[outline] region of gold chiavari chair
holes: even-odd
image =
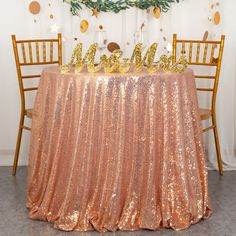
[[[26,68],[33,67],[37,66],[37,67],[45,65],[55,64],[62,65],[62,38],[60,33],[58,36],[56,39],[45,39],[23,40],[16,40],[16,36],[12,34],[12,41],[15,59],[16,66],[19,85],[21,100],[21,113],[16,146],[13,166],[12,171],[12,175],[15,177],[17,168],[22,134],[23,129],[30,130],[32,129],[25,125],[25,117],[32,118],[33,113],[33,109],[26,108],[26,93],[37,90],[37,86],[25,88],[25,82],[34,79],[40,79],[40,74],[36,74],[24,75],[23,71]]]
[[[177,58],[178,54],[182,55],[184,54],[188,60],[188,64],[194,67],[201,67],[199,68],[203,73],[202,67],[208,67],[208,71],[210,70],[209,68],[214,68],[214,74],[212,75],[195,74],[195,78],[203,80],[209,80],[213,81],[213,85],[209,88],[209,86],[200,87],[196,86],[198,91],[213,93],[211,95],[211,109],[203,109],[199,108],[200,117],[202,121],[205,120],[211,119],[212,123],[208,128],[203,129],[203,132],[213,129],[218,163],[219,171],[220,175],[223,175],[222,159],[221,157],[220,146],[218,136],[216,117],[216,97],[217,93],[222,60],[225,38],[223,34],[220,41],[214,41],[192,40],[187,40],[177,39],[177,34],[173,34],[173,63],[175,63]]]

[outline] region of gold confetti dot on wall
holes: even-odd
[[[110,42],[107,46],[108,51],[112,53],[114,51],[118,49],[120,49],[120,47],[118,43],[114,42]]]
[[[159,7],[155,7],[153,10],[153,14],[156,19],[159,19],[161,14],[160,8]]]
[[[203,36],[203,41],[206,41],[208,37],[209,34],[208,31],[205,31],[204,35]]]
[[[53,14],[50,14],[49,18],[50,16],[50,19],[52,19],[54,18]]]
[[[212,4],[211,7],[211,9],[214,9],[215,5],[216,4]]]
[[[214,21],[215,25],[218,25],[220,23],[221,15],[220,17],[220,12],[217,11],[214,16]]]
[[[88,30],[89,24],[87,20],[82,20],[80,24],[80,30],[83,34],[84,33]]]
[[[35,1],[32,1],[29,5],[29,9],[30,13],[31,13],[35,15],[39,13],[40,11],[40,7],[41,9],[39,2]]]

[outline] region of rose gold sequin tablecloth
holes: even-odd
[[[58,67],[52,67],[43,71],[35,105],[33,120],[28,175],[27,205],[30,218],[53,222],[56,228],[67,231],[81,231],[96,230],[102,232],[107,231],[149,229],[153,230],[165,227],[169,227],[177,230],[186,228],[204,218],[208,218],[211,213],[209,204],[207,172],[201,134],[201,125],[198,112],[198,107],[194,80],[192,71],[188,70],[180,74],[128,74],[124,75],[116,74],[111,75],[82,73],[78,75],[72,73],[60,74]]]

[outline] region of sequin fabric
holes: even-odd
[[[171,228],[178,230],[184,229],[204,218],[208,218],[211,213],[211,207],[209,202],[207,172],[201,134],[202,136],[193,72],[189,69],[179,74],[169,73],[148,74],[144,72],[140,74],[130,73],[123,75],[117,73],[112,75],[82,73],[75,75],[72,71],[65,74],[61,74],[58,67],[51,67],[43,71],[36,99],[33,118],[28,175],[27,202],[30,218],[52,222],[55,228],[66,231],[85,231],[94,230],[102,232],[108,231]]]

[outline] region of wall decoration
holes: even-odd
[[[29,5],[29,9],[30,13],[35,15],[39,13],[41,8],[39,2],[36,1],[32,1]]]
[[[209,32],[206,30],[203,36],[203,39],[201,40],[206,41],[208,38]]]
[[[217,25],[220,23],[221,15],[220,17],[220,12],[217,11],[214,15],[214,24]]]
[[[161,11],[159,7],[154,7],[153,12],[154,17],[157,19],[159,19],[161,14]]]
[[[60,28],[55,22],[54,24],[50,26],[50,29],[51,33],[58,33]]]
[[[88,30],[89,26],[89,24],[87,20],[83,19],[80,24],[80,30],[83,34],[84,33]]]
[[[96,9],[92,9],[92,16],[95,16],[97,18],[99,14],[99,11]]]
[[[217,1],[216,3],[212,3],[210,9],[211,7],[211,11],[213,11],[212,15],[208,17],[208,20],[214,24],[214,25],[218,26],[220,24],[221,20],[221,14],[219,10],[220,3]]]
[[[78,15],[80,11],[81,11],[83,6],[85,6],[91,10],[92,10],[92,15],[96,16],[97,17],[100,11],[101,12],[111,12],[118,13],[123,10],[128,9],[132,7],[136,7],[143,10],[147,10],[151,7],[155,7],[154,8],[155,11],[154,16],[159,18],[160,12],[167,12],[170,8],[172,3],[177,3],[180,1],[178,0],[119,0],[115,1],[111,0],[96,0],[98,1],[90,0],[63,0],[63,1],[71,6],[71,13],[74,15]]]
[[[209,10],[208,20],[210,24],[209,23],[209,27],[208,31],[206,28],[206,31],[203,37],[203,40],[208,40],[206,39],[212,40],[216,39],[216,40],[220,38],[221,24],[221,5],[219,0],[211,0],[209,6],[210,9]],[[214,46],[217,48],[217,45]]]
[[[118,43],[114,42],[110,42],[109,44],[108,42],[107,48],[109,52],[114,52],[116,50],[120,49],[120,47]]]

